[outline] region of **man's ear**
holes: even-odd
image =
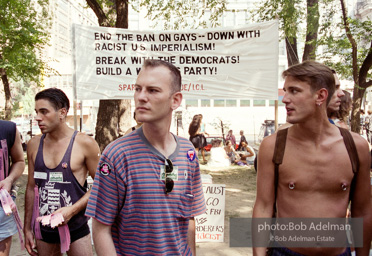
[[[59,111],[59,118],[62,119],[66,118],[67,116],[67,112],[66,108],[61,108]]]
[[[323,104],[327,104],[328,94],[328,90],[324,88],[322,88],[318,90],[316,94],[317,96],[316,100],[316,104],[319,106]]]
[[[182,93],[181,92],[177,92],[173,94],[172,97],[172,110],[174,110],[178,108],[181,104],[183,97]]]

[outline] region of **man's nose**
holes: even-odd
[[[287,94],[285,93],[282,99],[283,104],[284,103],[288,103],[289,101]]]
[[[140,101],[146,101],[148,100],[148,96],[146,90],[139,90],[141,91],[136,91],[136,98]]]
[[[36,114],[35,116],[35,120],[38,121],[42,120],[41,119],[41,118],[40,114]]]

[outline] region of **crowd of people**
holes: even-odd
[[[68,99],[62,90],[52,88],[41,91],[35,97],[36,120],[43,134],[32,138],[27,145],[28,179],[25,198],[24,243],[29,255],[60,255],[65,250],[69,256],[80,255],[93,255],[90,231],[87,224],[88,218],[92,218],[92,235],[97,255],[196,255],[195,234],[195,217],[206,212],[198,155],[199,150],[205,163],[206,128],[202,121],[202,115],[195,115],[189,127],[189,140],[169,132],[173,111],[179,107],[183,97],[181,91],[181,74],[177,67],[165,61],[150,59],[145,61],[136,80],[134,97],[136,126],[129,129],[128,134],[110,143],[101,154],[98,145],[92,137],[75,131],[67,126],[66,117],[70,107]],[[368,255],[371,241],[372,220],[370,175],[371,159],[369,144],[359,135],[348,131],[347,113],[350,109],[350,95],[342,91],[336,73],[324,65],[311,60],[290,67],[283,72],[285,94],[282,101],[286,106],[288,124],[262,141],[257,158],[257,181],[256,200],[253,210],[253,219],[272,218],[345,218],[350,203],[350,216],[362,220],[362,246],[355,247],[356,255]],[[14,123],[0,120],[0,194],[14,198],[12,187],[24,170],[25,164],[19,133]],[[252,164],[256,156],[255,151],[249,146],[242,130],[239,145],[231,129],[224,139],[214,140],[208,165]],[[315,247],[290,247],[275,241],[269,255],[351,255],[351,246],[328,246],[320,240]],[[17,231],[18,218],[14,218],[16,209],[12,207],[13,215],[6,214],[5,199],[0,210],[0,255],[9,255],[12,237]],[[254,246],[253,255],[268,255],[267,246]],[[86,179],[89,174],[95,181],[88,192]],[[365,125],[372,123],[370,112],[365,119]],[[371,137],[371,130],[368,125],[367,134]]]

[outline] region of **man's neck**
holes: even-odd
[[[53,131],[46,134],[46,138],[49,140],[54,141],[58,141],[67,138],[71,138],[72,135],[74,131],[72,128],[68,127],[66,123],[62,123],[64,124],[59,125],[59,127]]]
[[[307,121],[309,122],[294,124],[292,127],[292,135],[297,138],[298,138],[303,141],[312,141],[317,144],[322,142],[323,138],[329,136],[330,134],[334,134],[334,129],[336,126],[330,123],[328,119],[329,118],[322,118],[320,122],[320,120]]]
[[[151,145],[154,147],[161,153],[166,157],[169,157],[175,150],[177,146],[177,144],[173,136],[170,132],[169,129],[169,125],[166,126],[162,125],[157,125],[148,123],[144,123],[142,126],[143,131],[144,135]]]

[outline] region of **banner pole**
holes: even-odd
[[[80,103],[80,126],[79,128],[81,133],[83,129],[83,100],[81,100]]]
[[[278,100],[275,100],[275,132],[278,128]]]

